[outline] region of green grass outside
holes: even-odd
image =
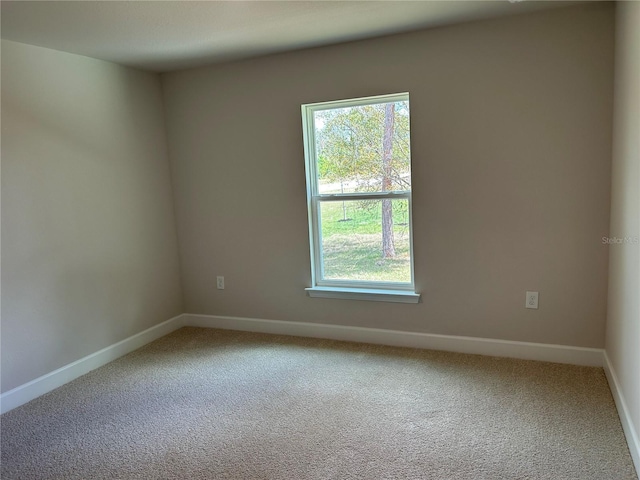
[[[353,201],[345,202],[346,208],[343,212],[343,202],[324,202],[321,207],[324,269],[325,278],[337,279],[376,281],[411,282],[409,235],[407,204],[406,200],[394,200],[394,241],[396,252],[395,258],[382,258],[381,207],[381,201],[357,202]],[[345,216],[348,220],[344,221]]]

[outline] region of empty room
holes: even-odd
[[[638,480],[640,462],[640,2],[493,1],[1,1],[1,167],[0,478],[5,479],[513,479]]]

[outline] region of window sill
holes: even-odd
[[[330,298],[358,300],[403,303],[418,303],[420,299],[420,294],[408,291],[394,290],[370,289],[342,288],[336,287],[314,287],[305,289],[310,297],[319,298]]]

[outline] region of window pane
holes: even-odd
[[[387,199],[383,200],[320,202],[321,244],[324,279],[342,280],[397,282],[411,283],[410,239],[408,201],[404,199],[396,200]],[[384,229],[387,233],[383,235],[383,223]]]
[[[316,111],[314,113],[314,128],[315,134],[318,183],[318,193],[344,193],[401,190],[410,190],[410,146],[409,101],[401,101]]]

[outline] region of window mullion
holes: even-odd
[[[402,199],[409,199],[411,195],[410,191],[397,192],[371,192],[347,194],[317,194],[313,196],[319,201],[358,201],[365,200]]]

